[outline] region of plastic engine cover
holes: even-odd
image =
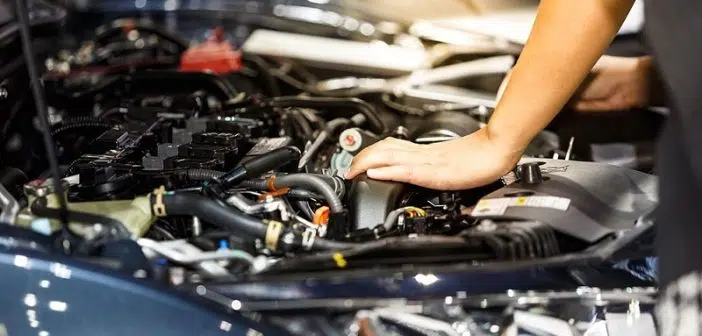
[[[526,163],[539,163],[540,172],[528,172],[539,176],[517,176],[526,174],[517,170],[504,177],[507,186],[487,195],[470,210],[472,215],[477,218],[516,219],[539,221],[550,225],[556,230],[584,241],[592,243],[614,232],[632,228],[640,217],[651,212],[657,204],[657,177],[630,169],[598,163],[541,159],[524,159],[519,163],[523,168]]]

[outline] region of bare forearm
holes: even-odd
[[[516,65],[503,95],[488,125],[488,134],[506,145],[513,150],[523,150],[532,138],[547,125],[563,107],[587,75],[592,67],[612,40],[633,4],[634,0],[542,0],[531,35]]]

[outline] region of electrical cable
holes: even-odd
[[[64,252],[68,253],[71,247],[68,238],[70,234],[68,226],[69,218],[69,213],[67,203],[65,196],[65,189],[61,182],[61,178],[57,156],[52,135],[49,126],[49,121],[48,112],[39,77],[37,66],[35,61],[30,31],[31,27],[28,8],[25,0],[15,0],[16,10],[20,26],[20,33],[27,71],[31,82],[31,87],[35,100],[35,105],[40,125],[48,162],[54,178],[55,189],[58,195],[59,205],[58,214],[63,227],[63,242]]]
[[[68,131],[80,130],[84,130],[95,129],[105,131],[111,128],[112,125],[101,120],[91,117],[79,117],[67,119],[55,125],[51,129],[51,133],[52,137],[56,137]]]

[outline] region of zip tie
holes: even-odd
[[[279,222],[270,220],[266,223],[268,224],[265,239],[265,244],[268,249],[272,251],[276,250],[279,238],[283,229],[283,224]]]
[[[167,216],[166,208],[163,202],[163,197],[166,192],[164,187],[163,185],[158,188],[154,190],[153,194],[155,195],[155,200],[153,206],[152,204],[153,213],[158,217],[163,217]]]

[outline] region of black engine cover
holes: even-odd
[[[516,171],[504,177],[506,186],[485,196],[478,204],[471,209],[471,214],[477,218],[514,219],[537,221],[551,225],[557,231],[590,243],[597,241],[612,233],[633,228],[640,216],[651,212],[657,204],[657,177],[630,169],[605,164],[586,162],[537,159],[523,159],[520,164],[537,163],[542,177],[526,176],[526,172],[522,173]]]

